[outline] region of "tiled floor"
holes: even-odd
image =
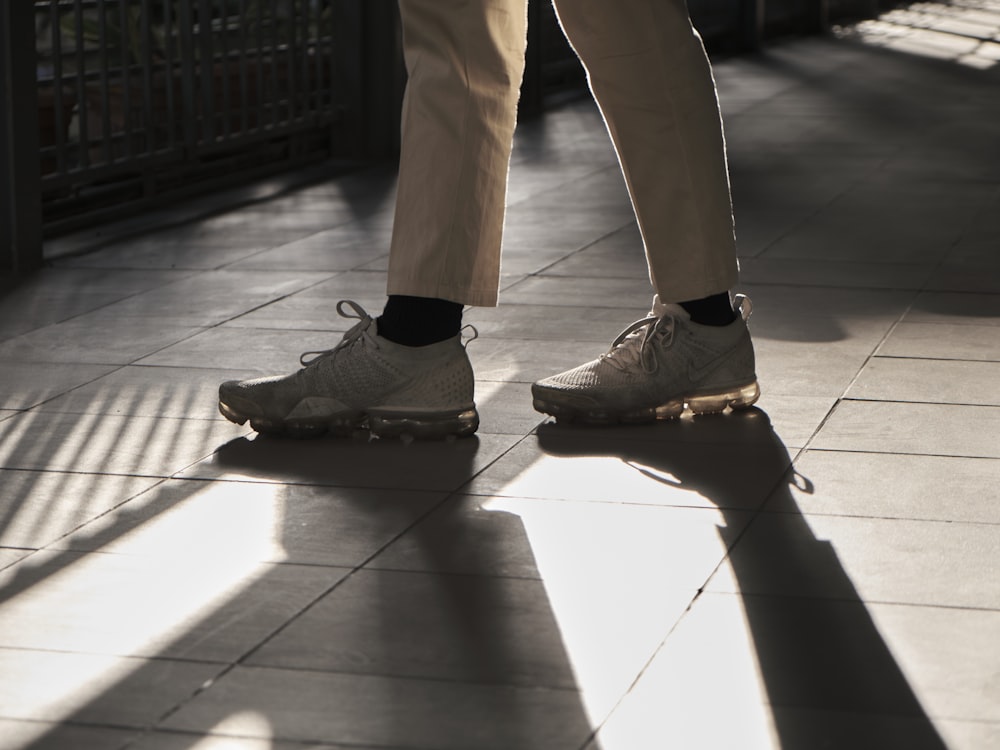
[[[573,103],[519,130],[512,176],[501,308],[469,311],[481,337],[471,345],[484,424],[476,438],[442,443],[266,440],[224,421],[215,411],[216,384],[235,375],[289,370],[301,351],[331,346],[349,323],[334,312],[341,296],[380,309],[394,181],[381,169],[270,195],[245,208],[158,230],[69,257],[4,294],[0,310],[0,747],[117,750],[376,748],[403,750],[925,749],[986,750],[1000,745],[1000,75],[826,38],[775,46],[764,56],[720,60],[716,70],[727,123],[745,290],[750,296],[763,397],[754,411],[639,428],[571,429],[546,423],[530,408],[529,382],[601,352],[618,330],[646,311],[650,294],[638,234],[600,117],[586,100]]]

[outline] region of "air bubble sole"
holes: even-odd
[[[372,408],[366,411],[350,412],[328,417],[305,420],[275,420],[259,418],[246,415],[220,400],[219,411],[226,419],[239,425],[249,422],[252,429],[262,434],[287,436],[298,439],[318,438],[327,435],[347,437],[359,431],[367,431],[380,438],[410,438],[424,440],[441,440],[453,437],[466,437],[475,433],[479,425],[479,416],[476,407],[432,412],[404,411],[393,409]]]
[[[558,422],[597,425],[630,424],[646,424],[661,420],[679,418],[686,410],[695,415],[715,414],[723,412],[728,408],[735,410],[750,408],[759,399],[760,389],[756,381],[739,387],[716,391],[698,392],[672,399],[662,404],[625,411],[602,409],[581,409],[577,407],[552,401],[535,394],[532,402],[535,410],[555,417]]]

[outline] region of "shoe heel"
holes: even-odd
[[[688,406],[692,413],[696,415],[718,413],[723,411],[728,407],[736,410],[749,408],[758,400],[760,393],[759,387],[756,381],[748,385],[735,389],[718,393],[689,397]]]

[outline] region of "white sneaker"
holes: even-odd
[[[378,336],[376,322],[356,302],[339,301],[338,314],[360,320],[333,350],[303,353],[300,361],[304,367],[291,375],[225,382],[219,388],[219,409],[227,419],[241,425],[248,421],[257,432],[285,434],[295,437],[313,437],[329,432],[346,436],[362,427],[381,437],[410,435],[416,438],[439,438],[470,435],[478,429],[479,419],[474,403],[474,375],[460,335],[429,346],[406,347]],[[344,312],[347,305],[354,313]]]
[[[682,306],[664,303],[654,296],[653,308],[647,317],[628,326],[616,339],[607,353],[578,367],[539,381],[532,386],[533,408],[563,421],[598,424],[639,423],[680,416],[687,407],[695,414],[721,412],[727,408],[740,409],[750,407],[759,397],[753,349],[746,323],[751,307],[749,299],[741,295],[736,298],[739,315],[730,325],[718,327],[695,324]]]

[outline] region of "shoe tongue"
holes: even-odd
[[[681,305],[674,303],[667,303],[661,302],[658,295],[654,295],[652,307],[650,315],[658,318],[662,318],[668,314],[676,318],[683,320],[690,320],[690,315]]]

